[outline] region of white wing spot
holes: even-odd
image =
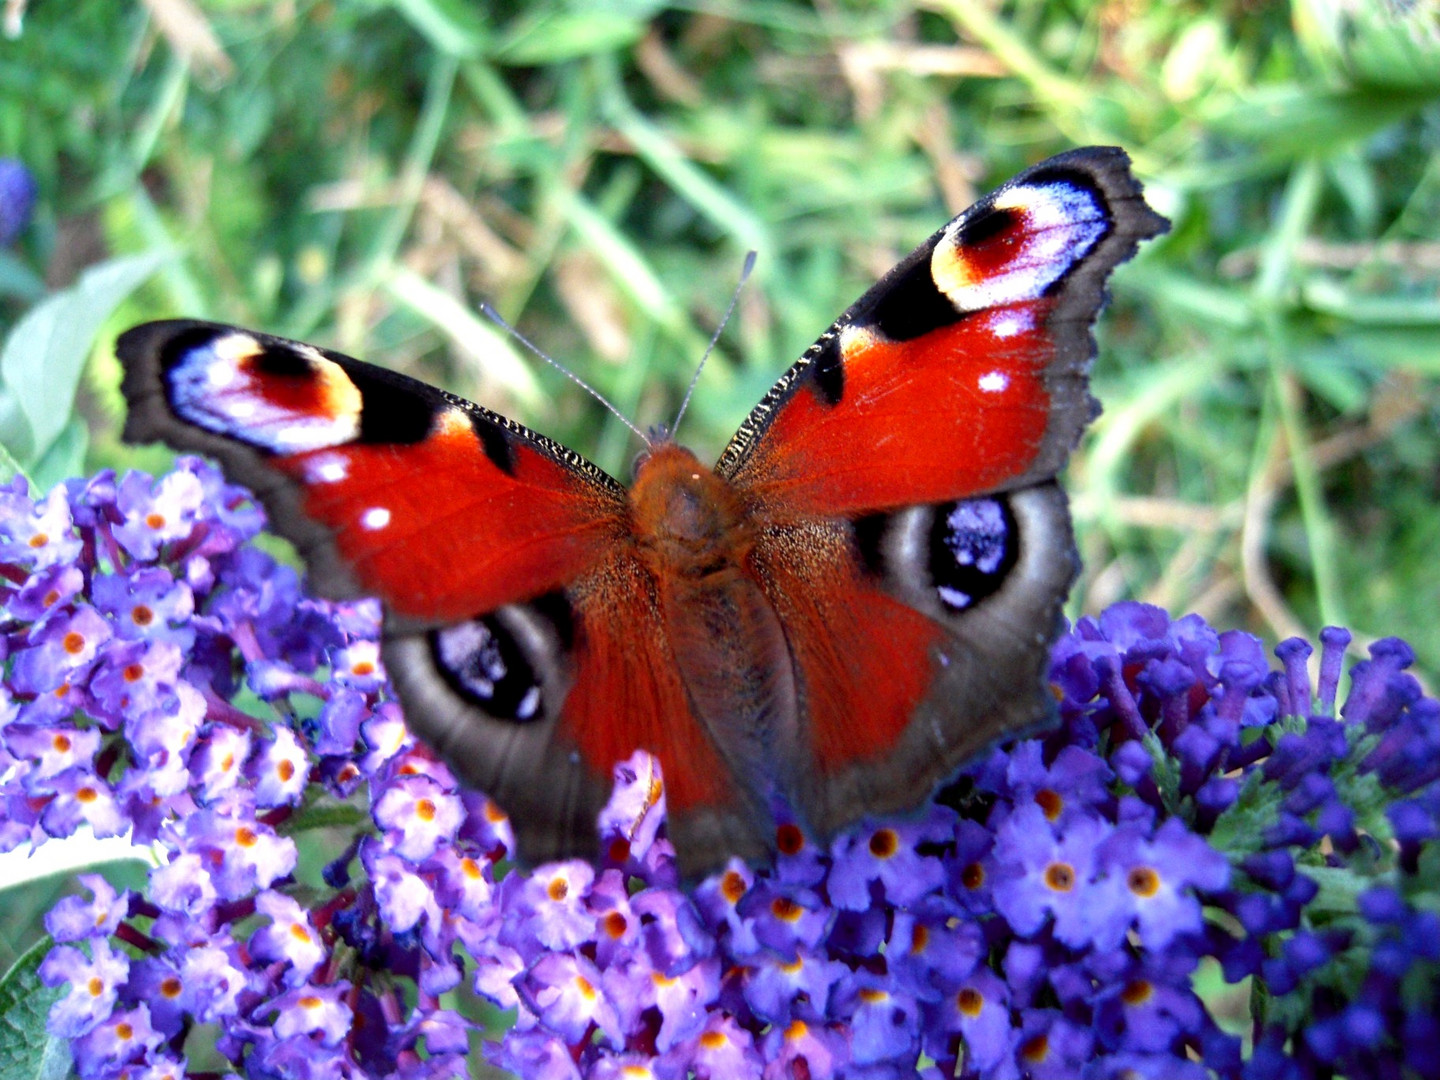
[[[348,472],[347,465],[343,459],[335,458],[330,458],[319,463],[312,473],[313,482],[330,483],[339,482],[347,478]]]
[[[989,320],[989,330],[996,338],[1007,339],[1033,330],[1034,321],[1029,312],[1020,310],[1002,310],[993,314]]]
[[[540,702],[540,691],[538,687],[532,685],[522,699],[516,710],[517,718],[523,720],[531,719],[536,715]]]
[[[230,418],[236,420],[244,421],[252,419],[257,411],[257,404],[251,400],[239,399],[229,404],[227,411]]]
[[[384,507],[374,507],[365,511],[361,516],[360,520],[363,527],[369,530],[377,530],[385,528],[391,522],[391,511]]]
[[[1009,375],[997,370],[981,375],[978,381],[979,390],[990,393],[1002,392],[1008,388],[1010,381]]]

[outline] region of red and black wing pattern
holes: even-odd
[[[130,410],[125,433],[129,441],[158,441],[217,457],[231,478],[249,486],[268,507],[273,529],[293,541],[308,564],[313,588],[333,598],[375,595],[385,604],[384,659],[413,729],[469,779],[511,812],[525,858],[594,853],[596,816],[610,791],[613,766],[642,745],[666,761],[666,787],[683,832],[689,823],[740,853],[763,851],[712,744],[691,716],[652,594],[633,556],[625,490],[603,471],[551,440],[469,402],[417,381],[313,346],[217,324],[171,320],[136,327],[117,342]]]
[[[751,563],[784,621],[802,698],[804,748],[815,768],[801,771],[793,793],[811,824],[825,833],[863,812],[902,807],[989,741],[1046,717],[1051,704],[1043,688],[1043,664],[1076,569],[1066,501],[1052,481],[1098,408],[1086,386],[1096,345],[1090,329],[1103,303],[1109,272],[1169,224],[1147,206],[1121,149],[1089,147],[1053,158],[1024,172],[946,225],[845,312],[751,412],[716,467],[744,493],[761,532]],[[845,553],[816,562],[814,547],[838,544]]]
[[[231,478],[252,488],[269,509],[273,528],[297,544],[318,591],[331,597],[380,596],[394,616],[429,623],[449,622],[557,590],[594,568],[624,524],[626,491],[603,471],[553,441],[500,416],[422,382],[313,346],[218,324],[162,320],[127,331],[117,343],[130,410],[124,436],[131,441],[160,440],[218,458]]]

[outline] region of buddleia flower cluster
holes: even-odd
[[[183,1078],[191,1068],[262,1078],[470,1076],[474,1059],[538,1080],[682,1078],[1189,1078],[1432,1077],[1440,1071],[1440,707],[1407,671],[1414,656],[1398,638],[1373,644],[1337,710],[1347,633],[1323,630],[1313,684],[1307,642],[1283,642],[1274,667],[1255,637],[1131,602],[1078,622],[1052,650],[1058,727],[985,753],[919,815],[864,823],[822,846],[784,825],[770,866],[733,863],[703,883],[682,887],[665,833],[663,776],[643,752],[618,765],[615,793],[597,825],[608,862],[516,867],[507,819],[409,735],[381,670],[377,605],[309,599],[296,573],[251,544],[264,519],[251,497],[202,461],[182,458],[166,477],[104,473],[33,496],[20,478],[0,489],[0,659],[0,849],[34,848],[89,828],[96,836],[128,836],[153,859],[143,891],[119,891],[93,873],[45,919],[54,943],[39,976],[61,992],[47,1022],[84,1078]],[[1251,1017],[1222,1024],[1195,986],[1205,972],[1250,988]]]

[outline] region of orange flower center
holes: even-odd
[[[1048,1056],[1049,1049],[1048,1040],[1048,1034],[1042,1032],[1025,1041],[1018,1050],[1022,1059],[1033,1064],[1039,1064],[1044,1062]]]
[[[1064,800],[1059,794],[1051,789],[1045,788],[1035,793],[1034,801],[1042,810],[1049,821],[1056,821],[1064,807]]]
[[[785,897],[778,897],[772,901],[771,909],[774,916],[779,919],[786,922],[795,922],[800,918],[803,908],[792,900]]]
[[[803,849],[805,845],[804,833],[792,822],[779,825],[776,831],[776,843],[777,849],[781,854],[793,856]]]
[[[1127,875],[1127,885],[1134,894],[1143,898],[1153,897],[1158,891],[1160,886],[1160,878],[1158,874],[1153,868],[1141,866],[1132,868]]]
[[[720,890],[728,902],[734,905],[743,897],[747,890],[746,883],[742,875],[732,869],[723,876],[720,886]]]
[[[1048,887],[1057,892],[1069,892],[1075,885],[1075,876],[1073,868],[1070,864],[1061,862],[1053,862],[1047,866],[1044,875],[1044,881]]]
[[[1146,1003],[1153,995],[1153,985],[1147,979],[1136,979],[1129,982],[1122,992],[1121,997],[1125,1004],[1132,1006],[1137,1006]]]

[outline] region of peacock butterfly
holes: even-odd
[[[383,657],[412,727],[460,772],[510,811],[526,859],[590,853],[615,764],[643,746],[662,762],[671,838],[687,875],[773,847],[778,809],[823,837],[861,815],[915,807],[966,758],[1001,736],[1042,722],[1053,706],[1042,674],[1077,564],[1066,499],[1055,478],[1097,408],[1086,387],[1108,273],[1169,224],[1146,205],[1123,150],[1086,147],[1031,167],[944,226],[849,308],[775,384],[740,427],[713,470],[664,436],[647,445],[629,489],[560,443],[442,390],[324,349],[195,320],[151,322],[124,333],[117,343],[130,410],[124,437],[212,454],[268,507],[274,528],[296,544],[321,595],[379,595],[386,609]]]

